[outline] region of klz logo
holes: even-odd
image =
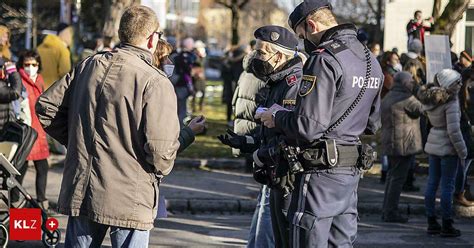
[[[10,240],[41,240],[41,210],[39,209],[29,208],[19,209],[11,208],[10,211]]]

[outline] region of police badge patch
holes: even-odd
[[[272,32],[271,35],[271,40],[273,41],[277,41],[279,39],[280,35],[280,34],[276,32]]]
[[[301,86],[299,92],[299,96],[303,97],[307,95],[314,89],[317,79],[317,77],[315,76],[308,75],[304,75],[301,82]]]

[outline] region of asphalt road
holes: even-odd
[[[251,215],[232,215],[226,214],[218,215],[214,214],[210,215],[204,215],[177,214],[165,219],[160,220],[155,223],[156,228],[152,230],[150,238],[150,247],[245,247],[249,227],[251,219]],[[467,219],[457,219],[455,225],[462,230],[463,235],[458,238],[443,238],[436,236],[430,236],[425,233],[426,224],[424,218],[418,217],[411,218],[409,223],[405,224],[389,224],[381,222],[379,214],[369,216],[361,216],[361,220],[359,226],[359,234],[355,247],[382,247],[386,248],[395,247],[412,247],[416,248],[429,247],[437,248],[446,247],[474,247],[474,221]],[[12,241],[8,247],[16,248],[37,247],[42,247],[41,242],[18,242]],[[58,216],[61,228],[63,232],[67,219],[63,216]],[[104,242],[104,247],[110,247],[110,242],[107,236]],[[64,247],[62,244],[57,247]]]

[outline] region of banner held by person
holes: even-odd
[[[444,35],[430,35],[425,37],[425,48],[427,72],[427,82],[432,83],[434,79],[435,74],[444,69],[448,69],[452,68],[451,59],[449,40],[448,36]]]

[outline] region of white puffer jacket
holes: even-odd
[[[427,107],[428,118],[433,127],[431,128],[425,148],[425,152],[432,155],[443,156],[457,156],[462,159],[465,159],[467,155],[467,148],[462,135],[460,127],[460,120],[461,114],[458,97],[455,97],[448,102],[442,105]]]

